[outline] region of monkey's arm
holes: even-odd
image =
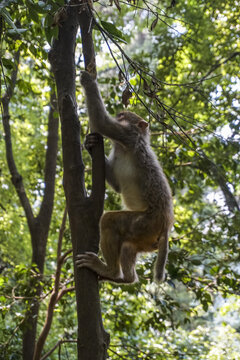
[[[120,192],[120,189],[119,182],[118,182],[113,170],[112,166],[112,162],[105,156],[105,173],[106,179],[109,184],[116,192]],[[92,151],[93,147],[97,145],[99,141],[99,134],[97,133],[91,133],[87,135],[84,144],[84,146],[91,156],[92,156]]]
[[[81,74],[81,83],[84,88],[85,92],[88,111],[89,115],[90,123],[90,127],[92,132],[97,132],[103,135],[124,145],[128,145],[132,143],[129,139],[129,130],[127,126],[123,126],[119,124],[117,120],[114,119],[109,116],[106,110],[98,88],[97,83],[91,76],[88,72],[84,71]]]
[[[87,71],[83,71],[82,73],[81,71],[81,83],[85,91],[87,107],[90,120],[90,128],[92,133],[101,133],[103,136],[103,124],[105,123],[105,119],[108,115],[107,113],[103,102],[96,82]]]
[[[105,155],[105,173],[106,179],[109,184],[116,192],[120,193],[120,187],[112,168],[111,163],[107,157]]]

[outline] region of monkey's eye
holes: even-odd
[[[124,117],[124,115],[123,114],[119,114],[117,117],[117,121],[119,121],[120,122],[125,120]]]

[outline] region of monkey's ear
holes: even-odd
[[[147,122],[143,120],[141,120],[140,122],[139,120],[138,126],[141,130],[145,130],[148,126],[149,125],[148,122]]]

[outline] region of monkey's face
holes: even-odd
[[[139,121],[144,120],[141,117],[132,112],[128,111],[122,111],[124,112],[120,112],[117,116],[116,119],[121,122],[123,121],[127,121],[129,123],[134,124],[138,124]]]
[[[129,125],[129,121],[128,120],[124,114],[125,113],[120,113],[116,116],[116,120],[123,126],[127,126]]]
[[[123,126],[127,126],[130,125],[130,126],[135,128],[140,132],[144,134],[148,133],[148,123],[139,116],[134,113],[128,111],[124,111],[124,112],[119,113],[116,118],[116,120],[122,124]]]

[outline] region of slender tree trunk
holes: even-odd
[[[81,30],[85,29],[85,36],[82,40],[83,52],[88,55],[85,59],[85,67],[95,64],[94,50],[91,32],[91,12],[86,10],[86,1],[84,9],[77,7],[67,7],[67,18],[59,29],[59,39],[55,41],[49,57],[56,80],[62,131],[63,163],[64,171],[64,186],[67,203],[73,246],[73,257],[85,251],[92,251],[97,253],[99,241],[99,220],[103,210],[104,196],[104,157],[103,140],[93,151],[92,193],[90,197],[86,196],[84,181],[84,165],[82,161],[80,142],[80,125],[78,120],[75,93],[75,63],[74,58],[76,33],[81,20]],[[78,359],[87,360],[101,360],[106,359],[109,336],[104,330],[101,315],[98,282],[96,274],[87,269],[80,269],[74,268],[78,321]]]
[[[11,179],[25,213],[31,237],[32,247],[32,263],[36,265],[38,270],[38,274],[31,279],[29,283],[29,289],[36,289],[33,299],[26,313],[24,323],[22,324],[23,338],[22,344],[23,360],[32,360],[33,358],[36,337],[37,321],[39,309],[39,299],[42,290],[39,284],[39,280],[43,274],[47,241],[53,206],[55,181],[58,135],[58,119],[54,117],[56,98],[54,94],[51,95],[51,103],[49,115],[48,128],[47,149],[45,163],[45,189],[43,198],[38,215],[34,217],[30,202],[26,193],[23,180],[16,166],[12,145],[11,137],[10,116],[9,107],[16,83],[18,71],[18,66],[20,58],[20,52],[18,51],[15,57],[15,67],[12,73],[11,80],[11,84],[7,89],[6,93],[1,99],[3,110],[3,124],[5,136],[6,154],[9,170],[11,174]],[[36,282],[36,276],[38,277]]]
[[[27,313],[24,320],[23,336],[23,340],[22,345],[23,352],[22,356],[23,360],[32,360],[34,352],[36,336],[37,326],[37,321],[39,309],[39,303],[37,298],[36,296],[36,300],[32,301],[31,308]],[[41,288],[40,287],[35,295],[40,296],[41,292]]]
[[[29,310],[26,315],[23,331],[23,360],[31,360],[33,359],[36,340],[37,324],[39,309],[39,300],[42,290],[40,283],[44,270],[45,259],[47,242],[53,207],[55,184],[56,162],[57,157],[58,133],[59,121],[54,115],[56,108],[56,98],[55,93],[52,92],[50,102],[50,109],[48,121],[48,127],[47,148],[45,162],[45,189],[43,198],[38,215],[33,220],[31,224],[30,229],[32,244],[32,263],[37,265],[39,275],[36,282],[36,278],[30,279],[30,287],[36,289],[36,293],[32,302]]]

